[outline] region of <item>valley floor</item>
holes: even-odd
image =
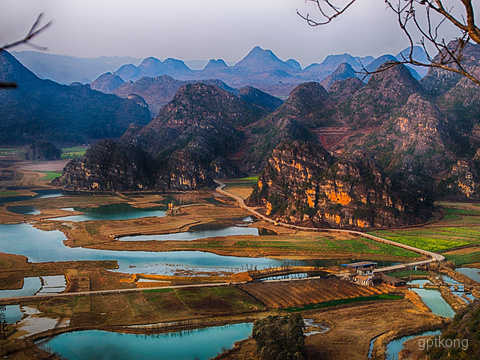
[[[115,261],[28,262],[25,256],[0,253],[0,289],[21,289],[25,277],[53,275],[65,275],[68,292],[135,288],[146,289],[135,293],[27,300],[16,304],[41,311],[39,317],[55,319],[57,326],[27,340],[19,338],[25,333],[14,325],[9,325],[10,336],[1,342],[0,355],[16,359],[47,358],[51,355],[36,348],[31,340],[70,330],[95,329],[145,333],[171,331],[243,321],[252,321],[268,314],[284,314],[287,308],[299,307],[303,317],[330,326],[328,331],[308,337],[306,341],[309,358],[340,359],[365,359],[372,339],[382,334],[382,342],[375,342],[374,354],[380,358],[388,339],[401,335],[439,327],[445,320],[433,314],[412,291],[384,287],[366,288],[336,279],[303,280],[274,283],[254,282],[234,284],[250,280],[254,272],[233,273],[228,271],[196,272],[192,270],[182,270],[173,275],[126,274],[109,271],[118,267]],[[33,223],[36,228],[47,231],[60,230],[66,237],[65,246],[104,250],[141,251],[203,251],[220,255],[280,259],[359,259],[379,261],[411,262],[421,257],[417,253],[350,234],[304,231],[278,226],[263,220],[255,220],[242,225],[259,229],[259,235],[224,236],[187,241],[120,241],[123,236],[179,233],[198,230],[205,226],[235,226],[251,214],[239,208],[233,200],[212,190],[182,194],[161,194],[64,195],[59,197],[34,198],[0,205],[0,224]],[[405,244],[440,253],[457,266],[478,266],[480,259],[480,208],[472,204],[440,203],[436,221],[417,227],[377,231],[371,233]],[[56,189],[49,184],[48,171],[56,171],[51,165],[15,163],[1,169],[5,189],[0,191],[0,198],[34,195],[37,189]],[[55,217],[82,214],[67,208],[93,208],[108,204],[127,204],[134,208],[158,207],[169,211],[166,217],[149,217],[132,219],[74,222],[64,219],[56,222]],[[246,340],[220,358],[249,359],[257,356],[252,340]],[[196,284],[204,282],[232,283],[234,285],[215,288],[147,290],[153,286]],[[255,178],[233,180],[227,183],[228,191],[244,198],[248,195]],[[361,299],[370,296],[369,301],[340,305],[336,303],[323,309],[301,310],[302,306],[346,299]],[[36,215],[17,214],[8,209],[19,205],[31,207],[41,212]],[[308,270],[339,272],[341,268],[334,266],[316,266]],[[452,277],[460,276],[453,269],[441,269]],[[400,296],[394,300],[379,296],[392,293]],[[479,295],[479,285],[473,281],[474,295]],[[404,276],[418,274],[412,271]],[[168,203],[175,203],[169,210]],[[131,325],[144,326],[135,329]]]

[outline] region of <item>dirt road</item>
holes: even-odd
[[[445,257],[439,254],[428,251],[410,246],[358,231],[338,229],[330,229],[306,227],[275,221],[260,213],[254,208],[246,205],[243,198],[240,197],[224,190],[223,189],[226,185],[217,180],[213,180],[219,185],[216,189],[216,191],[237,201],[241,208],[246,210],[265,221],[272,223],[277,226],[283,226],[288,228],[306,231],[329,232],[343,233],[365,237],[375,241],[384,243],[395,246],[421,254],[430,258],[430,259],[415,262],[376,269],[375,272],[386,272],[404,269],[427,264],[433,262],[440,262],[445,260]]]

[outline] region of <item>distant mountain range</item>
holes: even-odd
[[[53,141],[58,144],[67,144],[90,143],[102,138],[121,137],[131,123],[145,126],[150,120],[150,115],[144,102],[140,99],[124,99],[117,96],[93,90],[87,85],[76,83],[69,86],[59,84],[50,80],[42,80],[25,67],[8,52],[4,51],[0,53],[0,81],[17,82],[18,88],[14,90],[0,90],[0,145],[23,145],[39,140],[46,140]]]
[[[82,83],[95,81],[98,85],[98,77],[110,73],[117,76],[125,82],[138,80],[144,77],[155,77],[165,75],[184,81],[211,79],[221,80],[231,87],[236,88],[252,86],[282,98],[286,98],[291,90],[298,84],[309,81],[315,81],[320,82],[329,76],[343,63],[347,63],[356,71],[360,71],[364,68],[371,69],[379,66],[387,59],[399,58],[410,49],[405,49],[396,56],[390,55],[385,55],[376,59],[370,56],[364,57],[354,57],[348,54],[330,55],[321,63],[314,63],[302,69],[299,63],[293,59],[285,61],[281,60],[270,50],[265,50],[256,46],[239,62],[231,66],[221,59],[211,59],[201,70],[194,70],[181,60],[170,58],[163,61],[152,57],[147,58],[142,61],[134,58],[120,57],[101,57],[93,59],[88,59],[48,54],[30,51],[14,53],[18,60],[40,77],[49,79],[62,83],[80,82]],[[426,56],[420,47],[415,47],[413,56],[424,61]],[[427,73],[424,69],[417,69],[413,69],[421,74],[413,74],[418,79]],[[112,84],[107,88],[102,88],[101,91],[111,92],[115,89]],[[198,69],[200,61],[189,62]]]

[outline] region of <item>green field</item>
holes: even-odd
[[[404,271],[399,271],[389,274],[390,275],[396,278],[402,278],[412,276],[428,276],[429,274],[429,272],[427,271],[415,270],[402,270]]]
[[[452,261],[456,266],[460,266],[466,264],[476,263],[480,263],[480,251],[470,253],[466,254],[445,254],[445,256],[448,261]]]
[[[390,245],[377,242],[373,240],[365,238],[355,238],[338,240],[334,238],[321,237],[317,234],[309,235],[297,235],[291,236],[285,235],[263,236],[259,236],[251,240],[239,240],[235,242],[235,249],[243,249],[247,251],[269,250],[274,251],[279,250],[317,253],[320,255],[326,253],[372,254],[411,258],[416,258],[420,256],[417,253]],[[183,245],[188,248],[194,248],[198,249],[207,248],[222,248],[226,249],[230,246],[223,240],[218,239],[207,242],[194,242]]]
[[[4,190],[0,191],[0,197],[9,197],[18,196],[19,194],[18,192],[9,190]]]
[[[420,256],[411,251],[396,247],[391,245],[380,243],[370,239],[364,238],[356,238],[345,240],[337,240],[333,238],[325,238],[317,236],[313,239],[299,236],[295,236],[291,241],[277,241],[273,240],[259,241],[255,240],[249,241],[238,241],[235,246],[242,247],[264,248],[279,249],[288,249],[292,250],[316,252],[354,253],[375,254],[414,258]]]
[[[61,158],[64,159],[70,159],[79,158],[83,156],[88,148],[89,147],[68,147],[66,148],[62,148],[62,154]]]
[[[253,187],[258,181],[259,176],[257,175],[253,175],[255,176],[244,177],[246,178],[241,178],[229,179],[229,180],[225,182],[227,187]]]
[[[43,177],[42,180],[46,180],[50,181],[55,179],[56,178],[61,176],[63,174],[60,172],[47,171],[41,171],[47,175]]]
[[[444,253],[459,247],[480,245],[480,211],[476,211],[472,204],[449,203],[443,203],[440,208],[445,215],[440,221],[423,226],[409,229],[377,231],[371,233],[404,244],[413,246],[430,251]],[[480,262],[480,251],[464,254],[445,254],[447,260],[453,261],[457,265]]]
[[[170,292],[175,290],[170,288],[166,288],[164,289],[151,289],[143,290],[142,293],[153,293],[166,292]]]

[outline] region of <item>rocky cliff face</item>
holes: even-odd
[[[154,185],[156,168],[154,160],[146,153],[142,150],[131,145],[127,145],[111,140],[101,140],[88,149],[84,156],[80,159],[75,159],[68,163],[64,169],[60,181],[64,186],[65,190],[72,191],[102,192],[125,191],[133,191],[153,189]]]
[[[322,227],[345,228],[365,228],[398,226],[421,222],[428,218],[432,204],[422,198],[412,198],[410,194],[403,191],[384,173],[374,159],[364,152],[357,152],[346,157],[335,159],[325,149],[320,146],[302,142],[285,142],[275,149],[259,179],[258,183],[249,199],[250,204],[265,207],[267,216],[284,221],[298,223],[306,223]]]
[[[259,121],[253,124],[247,129],[247,133],[251,140],[251,147],[245,155],[243,162],[247,172],[254,172],[258,173],[263,167],[268,157],[276,146],[282,142],[288,140],[315,140],[316,134],[308,129],[322,117],[322,113],[325,109],[328,95],[325,89],[320,84],[313,82],[300,85],[293,90],[288,98],[278,109]]]

